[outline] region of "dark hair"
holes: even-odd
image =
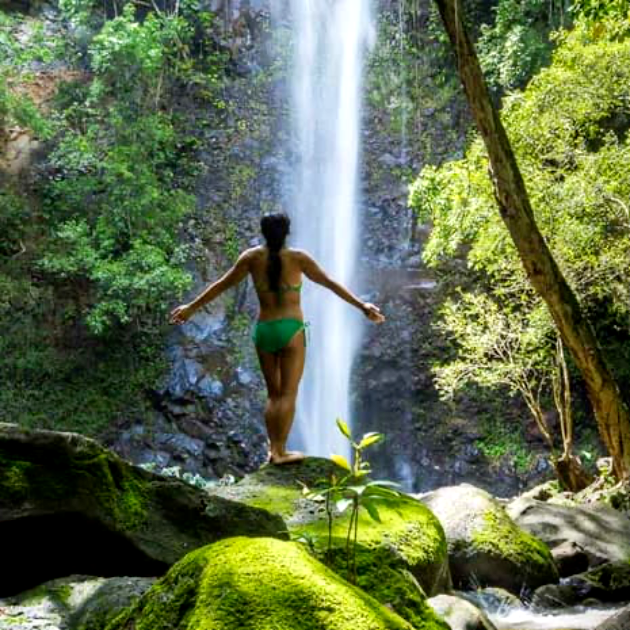
[[[286,237],[289,233],[290,229],[290,219],[285,213],[281,212],[275,213],[268,213],[263,216],[260,224],[262,233],[266,241],[266,244],[269,251],[269,257],[267,270],[269,289],[275,292],[279,292],[282,267],[282,263],[279,253],[285,242]]]

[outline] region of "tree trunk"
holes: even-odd
[[[559,482],[562,487],[572,492],[577,492],[589,486],[593,481],[593,477],[584,468],[579,458],[570,453],[562,456],[560,459],[552,461]]]
[[[620,478],[630,478],[630,413],[612,373],[606,362],[590,325],[584,318],[576,297],[564,278],[535,222],[527,191],[504,128],[490,98],[475,50],[464,27],[462,0],[435,0],[456,55],[459,72],[473,116],[487,148],[491,167],[491,175],[500,212],[520,256],[530,282],[547,304],[558,329],[584,379],[602,439],[613,460],[615,474]]]

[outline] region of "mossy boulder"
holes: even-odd
[[[71,576],[53,580],[21,594],[0,601],[0,628],[9,627],[13,630],[29,630],[42,627],[42,623],[47,628],[69,628],[73,630],[102,630],[122,611],[134,603],[154,582],[156,578],[132,578],[128,577],[98,578],[87,576]]]
[[[451,571],[456,588],[494,586],[501,587],[517,594],[524,588],[533,589],[545,584],[558,582],[558,573],[549,549],[542,541],[518,527],[503,508],[490,494],[469,484],[443,488],[423,496],[422,500],[427,504],[440,520],[446,533]]]
[[[403,495],[394,504],[379,508],[381,522],[376,522],[362,510],[359,519],[356,559],[357,585],[382,603],[390,606],[415,626],[420,626],[431,612],[426,603],[426,596],[442,592],[450,587],[446,541],[441,525],[428,508],[413,498]],[[326,562],[342,577],[348,578],[347,536],[349,521],[349,511],[334,518],[332,530],[332,549],[328,551],[328,523],[323,505],[304,497],[301,483],[312,488],[319,480],[328,478],[332,472],[341,477],[345,472],[327,459],[308,458],[301,463],[279,467],[268,465],[235,485],[212,490],[222,496],[266,509],[283,517],[293,537],[306,542],[317,557]]]
[[[162,574],[171,565],[191,550],[223,538],[239,535],[289,537],[281,517],[261,509],[213,496],[178,480],[161,477],[127,463],[94,441],[76,434],[47,431],[29,431],[14,425],[0,424],[0,555],[4,567],[0,580],[0,596],[13,595],[53,578],[76,573],[106,576],[121,575],[153,576]]]
[[[410,624],[359,589],[349,584],[313,557],[302,544],[262,538],[255,539],[239,537],[225,540],[192,552],[178,563],[135,604],[108,626],[107,630],[245,630],[414,630]],[[425,630],[444,630],[445,626],[434,616],[429,616],[421,627]]]

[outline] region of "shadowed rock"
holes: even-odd
[[[149,576],[162,574],[168,567],[193,549],[223,538],[236,535],[286,537],[288,532],[282,518],[266,511],[207,494],[179,480],[161,477],[130,465],[94,441],[76,434],[47,431],[29,431],[14,425],[0,424],[0,553],[3,569],[0,579],[0,596],[15,594],[54,578],[77,573],[102,576],[125,575]]]

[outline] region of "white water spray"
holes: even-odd
[[[373,37],[371,0],[291,0],[295,47],[292,75],[292,131],[297,153],[294,165],[295,197],[292,202],[294,244],[309,251],[333,278],[350,287],[356,287],[355,262],[357,258],[358,211],[357,205],[362,79],[366,49]],[[340,417],[350,423],[350,373],[360,334],[362,315],[330,292],[307,283],[303,298],[305,316],[311,323],[306,369],[299,396],[294,434],[299,444],[310,455],[328,456],[332,453],[347,455],[349,448],[335,426],[335,418]]]

